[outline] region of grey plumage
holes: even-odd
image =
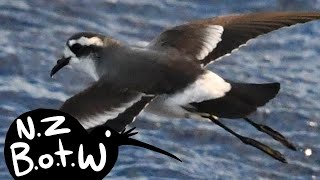
[[[121,87],[148,94],[169,94],[185,87],[190,83],[196,80],[198,76],[203,73],[203,69],[194,61],[186,59],[183,56],[177,55],[173,57],[165,53],[150,50],[133,48],[126,46],[120,46],[116,47],[112,47],[104,48],[103,52],[100,53],[103,59],[97,59],[96,61],[97,71],[102,80]]]
[[[106,124],[119,131],[132,121],[142,110],[171,118],[184,118],[209,119],[237,137],[244,142],[266,152],[273,157],[281,161],[286,162],[280,153],[259,142],[235,133],[218,121],[219,117],[232,118],[244,118],[276,96],[280,87],[278,83],[262,84],[248,84],[226,81],[216,74],[203,68],[208,64],[230,53],[245,44],[248,40],[280,28],[319,19],[320,13],[314,12],[273,12],[269,13],[258,13],[224,16],[195,21],[166,30],[153,40],[147,47],[139,48],[129,46],[109,37],[100,34],[84,32],[73,35],[67,42],[64,57],[58,61],[56,66],[52,69],[51,76],[67,65],[78,66],[98,81],[87,89],[67,100],[60,109],[77,117],[83,126],[88,129]],[[258,130],[266,133],[292,149],[296,149],[283,136],[269,127],[254,123],[250,119],[245,120],[255,126]]]

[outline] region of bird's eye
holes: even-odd
[[[73,53],[77,55],[80,54],[80,53],[83,48],[83,46],[77,43],[73,45],[70,47],[70,48]]]
[[[110,137],[111,135],[111,131],[109,130],[108,129],[105,133],[106,138],[107,137]]]

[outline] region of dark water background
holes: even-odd
[[[189,179],[320,179],[320,28],[320,22],[313,22],[269,34],[250,42],[248,46],[219,62],[208,67],[223,77],[237,81],[262,82],[280,82],[282,86],[280,94],[251,117],[257,121],[265,123],[279,130],[299,147],[299,151],[295,152],[288,150],[243,122],[236,120],[225,121],[226,124],[243,134],[253,136],[286,154],[289,164],[283,164],[270,158],[256,149],[243,145],[240,141],[209,122],[202,122],[190,120],[173,121],[169,119],[151,119],[147,116],[139,118],[135,124],[139,132],[136,138],[161,147],[182,158],[183,164],[139,148],[121,148],[119,160],[108,177],[116,179],[139,179],[146,178],[155,179],[164,178]],[[51,0],[0,0],[0,179],[11,179],[4,162],[3,149],[6,132],[10,124],[19,114],[39,107],[56,108],[68,97],[83,89],[91,81],[71,70],[64,70],[54,79],[49,78],[49,72],[56,60],[60,55],[66,39],[75,32],[84,31],[100,32],[134,45],[144,45],[165,28],[190,20],[232,13],[290,10],[320,11],[320,0],[272,0],[268,1],[258,0],[234,0],[189,1],[167,0],[162,1],[148,0]],[[307,148],[313,152],[309,157],[305,153]]]

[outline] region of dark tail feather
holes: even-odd
[[[198,112],[208,113],[221,118],[240,118],[248,116],[252,112],[256,111],[257,107],[262,106],[270,100],[274,98],[279,91],[280,87],[280,83],[256,84],[250,84],[229,82],[232,87],[230,91],[226,93],[226,95],[220,98],[216,99],[209,100],[197,103],[191,103],[191,105],[195,107]]]
[[[230,94],[238,98],[248,104],[254,105],[258,107],[261,106],[265,105],[269,100],[274,98],[278,93],[280,89],[280,83],[257,84],[253,84],[235,83],[231,82],[232,90],[231,88]]]

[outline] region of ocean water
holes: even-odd
[[[209,122],[186,119],[182,120],[161,119],[143,115],[137,119],[134,125],[139,132],[136,138],[163,148],[178,156],[183,162],[179,162],[140,148],[129,147],[125,148],[121,147],[118,162],[107,178],[114,179],[158,179],[162,178],[189,179],[320,179],[320,38],[320,22],[313,22],[280,30],[250,41],[247,46],[220,61],[209,66],[209,68],[223,77],[237,81],[262,83],[267,82],[280,82],[282,86],[278,96],[251,116],[256,121],[268,125],[281,132],[298,146],[297,152],[290,151],[241,120],[224,120],[225,124],[240,133],[257,139],[281,151],[288,158],[288,165],[278,162],[254,148],[245,145],[222,129]],[[66,39],[75,32],[88,31],[103,33],[130,44],[143,46],[164,29],[191,20],[235,13],[242,13],[266,11],[320,11],[320,0],[272,0],[268,1],[260,0],[214,0],[193,1],[165,0],[161,1],[147,0],[61,0],[49,1],[27,0],[0,0],[0,149],[0,179],[11,179],[4,161],[3,149],[6,132],[12,121],[20,114],[36,108],[58,108],[64,100],[88,86],[93,81],[69,69],[63,70],[52,80],[49,76],[49,72],[62,52]]]

